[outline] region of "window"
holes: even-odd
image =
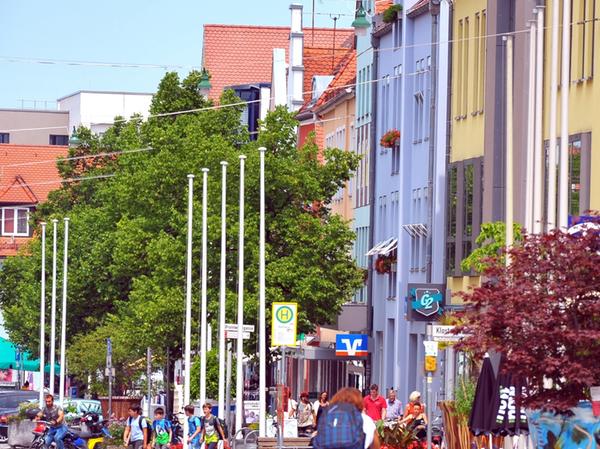
[[[480,232],[482,209],[482,202],[481,195],[483,187],[482,177],[483,171],[483,157],[451,163],[448,172],[447,201],[447,212],[446,265],[448,276],[458,276],[469,273],[462,273],[460,266],[461,261],[470,254],[475,246],[475,240]]]
[[[68,145],[69,141],[69,139],[68,135],[52,135],[52,133],[49,137],[49,145],[60,145],[64,146]],[[242,122],[247,124],[247,105],[245,108],[246,118],[242,118]]]
[[[486,44],[487,22],[487,14],[484,9],[481,14],[481,25],[479,49],[480,54],[479,57],[479,102],[478,111],[481,115],[484,110],[485,86]]]
[[[394,27],[394,49],[395,51],[399,51],[402,44],[402,21],[403,20],[399,19],[395,22]]]
[[[462,94],[463,96],[462,117],[466,118],[468,111],[469,84],[468,83],[470,66],[469,63],[469,48],[470,44],[469,35],[469,19],[468,17],[464,19],[464,42],[463,73],[463,90]]]
[[[10,143],[10,137],[9,133],[0,133],[0,144],[6,144]]]
[[[479,107],[479,80],[480,72],[479,68],[480,60],[480,44],[481,46],[480,37],[480,28],[481,18],[480,13],[475,13],[474,34],[474,86],[473,93],[472,110],[471,115],[473,116],[477,115]]]
[[[463,21],[462,19],[458,21],[457,40],[457,53],[456,82],[456,88],[455,119],[458,120],[462,119],[461,107],[462,107],[463,65],[463,53],[464,39],[463,41],[464,29]]]
[[[398,174],[400,171],[400,146],[401,145],[397,144],[392,147],[391,152],[392,159],[391,168],[391,174],[394,175]]]
[[[7,236],[29,236],[29,209],[25,208],[2,208],[2,235]]]

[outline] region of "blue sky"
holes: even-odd
[[[170,65],[197,66],[201,63],[202,25],[206,23],[265,25],[289,25],[289,0],[105,0],[93,2],[88,0],[0,0],[0,107],[16,108],[21,106],[20,99],[33,100],[53,100],[81,89],[153,92],[166,70],[158,68],[124,68],[31,63],[5,61],[6,57]],[[333,22],[328,13],[342,14],[337,27],[347,27],[351,23],[355,0],[315,0],[316,26],[332,26]],[[310,25],[313,0],[293,0],[304,5],[304,25]],[[34,106],[30,101],[25,107]]]

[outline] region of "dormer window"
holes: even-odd
[[[29,208],[23,208],[11,207],[9,208],[2,208],[2,236],[29,236]]]

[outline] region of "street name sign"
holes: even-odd
[[[280,302],[282,303],[273,303],[272,308],[272,337],[271,346],[296,346],[297,328],[297,303],[288,302],[286,303]]]
[[[452,330],[456,327],[451,325],[437,325],[433,324],[432,327],[432,337],[434,341],[451,343],[452,342],[457,342],[466,337],[466,334],[453,334]]]

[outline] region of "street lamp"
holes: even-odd
[[[77,132],[75,126],[73,128],[72,134],[69,140],[69,146],[74,147],[76,147],[80,145],[81,143],[81,139],[78,137]]]
[[[208,97],[211,87],[210,81],[210,77],[208,71],[204,68],[203,68],[201,73],[200,80],[198,84],[198,89],[200,93],[203,97]]]
[[[351,25],[355,30],[355,34],[358,36],[366,36],[367,30],[370,26],[370,24],[366,17],[367,15],[362,2],[361,3],[356,13],[355,19]]]

